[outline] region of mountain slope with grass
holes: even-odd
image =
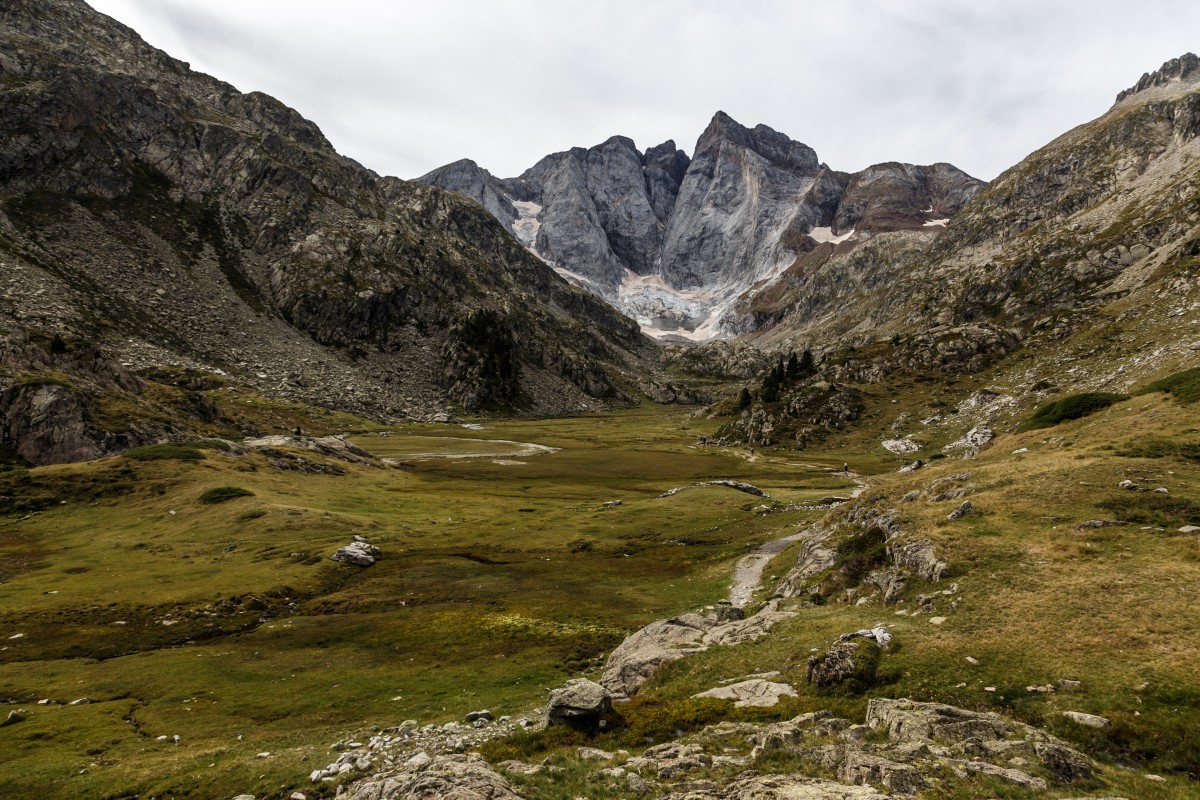
[[[1136,293],[1170,302],[1191,285],[1200,245],[1200,126],[1200,72],[1196,55],[1189,54],[1168,62],[1124,93],[1106,114],[1065,134],[999,176],[936,236],[900,232],[877,238],[850,255],[819,254],[792,267],[772,296],[741,306],[769,341],[801,340],[813,343],[837,340],[857,344],[918,331],[968,325],[1013,328],[1023,334],[1051,329],[1061,339],[1117,299]]]

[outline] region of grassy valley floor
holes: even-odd
[[[302,466],[252,450],[242,455],[207,448],[148,449],[96,462],[0,473],[0,494],[12,498],[0,523],[0,694],[21,720],[0,730],[0,777],[6,796],[205,797],[306,789],[308,771],[328,763],[330,743],[373,725],[459,720],[475,707],[511,714],[529,713],[563,679],[594,670],[624,635],[650,620],[714,602],[726,594],[735,558],[816,518],[820,512],[793,508],[851,486],[820,460],[772,457],[694,446],[715,425],[677,410],[650,409],[588,418],[488,423],[481,431],[448,424],[372,431],[353,440],[392,463],[364,467],[304,453]],[[385,555],[370,568],[334,563],[329,557],[357,534],[368,537]],[[725,477],[761,486],[766,500],[724,487],[699,486],[660,499],[667,490]],[[515,441],[555,449],[529,456]]]

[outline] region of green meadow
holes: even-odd
[[[0,524],[0,694],[24,720],[0,730],[0,776],[8,796],[205,797],[306,788],[307,772],[328,762],[331,743],[375,725],[457,720],[474,708],[528,715],[551,687],[579,674],[592,674],[623,636],[652,619],[707,605],[725,596],[734,561],[756,545],[793,531],[818,513],[793,507],[850,486],[824,463],[695,446],[715,425],[677,410],[648,409],[584,418],[487,423],[482,431],[451,425],[408,426],[350,437],[387,461],[368,468],[297,451],[321,472],[279,468],[261,453],[234,454],[215,447],[158,449],[88,463],[0,473],[0,494],[14,498]],[[368,569],[334,562],[329,557],[356,534],[369,538],[385,555]],[[723,487],[692,487],[664,499],[664,491],[719,477],[748,481],[768,493],[764,499]],[[538,444],[555,451],[519,457],[512,442]]]

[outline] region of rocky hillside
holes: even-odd
[[[16,0],[0,11],[0,264],[0,328],[94,343],[115,361],[135,370],[166,363],[217,370],[274,395],[386,417],[419,417],[453,408],[559,412],[627,402],[633,374],[653,348],[631,321],[564,281],[515,242],[491,216],[459,195],[373,173],[336,153],[315,125],[267,95],[238,91],[145,44],[135,33],[76,0]],[[3,370],[14,382],[28,365],[9,363]]]
[[[998,177],[937,236],[906,231],[877,237],[867,246],[851,254],[815,253],[786,273],[772,297],[741,305],[746,328],[774,328],[768,339],[851,336],[863,341],[922,328],[983,323],[1035,330],[1061,324],[1078,327],[1077,312],[1094,309],[1155,284],[1162,290],[1192,274],[1200,247],[1200,143],[1200,76],[1195,55],[1174,59],[1121,94],[1110,112],[1061,136]]]
[[[1034,385],[1120,392],[1160,372],[1194,366],[1199,331],[1191,324],[1200,306],[1195,289],[1200,263],[1200,73],[1195,55],[1173,59],[1121,94],[1109,113],[1058,138],[997,178],[937,235],[912,230],[881,234],[847,254],[828,246],[815,249],[786,272],[775,286],[738,306],[738,325],[766,349],[811,347],[827,356],[821,375],[773,403],[754,403],[723,431],[730,441],[807,444],[859,415],[847,384],[881,385],[914,377],[943,384],[956,376],[977,375],[995,365],[1014,397],[1031,391]]]
[[[761,124],[750,130],[720,111],[700,137],[691,159],[670,140],[641,153],[630,138],[616,136],[590,149],[577,148],[548,156],[517,178],[499,180],[470,160],[455,162],[418,179],[472,197],[506,225],[515,237],[562,273],[637,318],[647,333],[698,340],[727,335],[746,327],[744,319],[730,318],[729,309],[740,296],[750,302],[767,290],[777,276],[815,249],[848,251],[877,234],[897,230],[938,230],[985,185],[947,164],[920,166],[891,163],[877,165],[855,174],[834,171],[820,162],[813,149]]]

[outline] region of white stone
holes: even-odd
[[[1106,728],[1111,724],[1109,720],[1103,717],[1086,713],[1073,711],[1066,711],[1061,714],[1076,724],[1094,728]]]

